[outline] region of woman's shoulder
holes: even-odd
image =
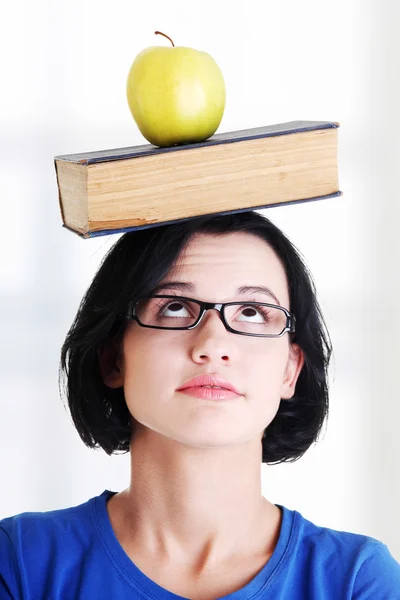
[[[59,537],[65,540],[66,536],[78,535],[83,539],[82,533],[86,526],[91,526],[92,518],[92,508],[95,502],[105,497],[109,493],[106,489],[102,494],[95,496],[84,502],[70,507],[52,510],[24,512],[9,516],[0,520],[0,552],[4,551],[4,547],[11,543],[16,548],[22,547],[27,548],[32,545],[40,544],[49,545],[51,540]]]
[[[343,556],[343,554],[350,554],[367,555],[388,547],[379,540],[366,534],[345,530],[330,527],[304,517],[298,510],[283,509],[292,513],[293,528],[297,541],[303,548],[307,548],[307,553],[314,552],[319,554],[336,552]]]
[[[353,586],[354,594],[359,591],[361,599],[365,597],[361,594],[362,589],[369,590],[367,598],[387,598],[400,600],[400,565],[393,556],[385,543],[369,535],[325,526],[304,517],[300,512],[283,508],[292,516],[289,520],[291,524],[290,540],[287,547],[289,557],[296,556],[296,560],[288,560],[287,566],[294,569],[298,573],[305,569],[312,574],[315,586],[320,578],[321,591],[326,583],[328,574],[331,577],[342,578],[346,589]]]
[[[7,530],[11,530],[16,527],[26,525],[34,524],[49,525],[52,523],[67,521],[76,514],[84,513],[87,506],[93,499],[93,498],[82,503],[64,508],[55,509],[43,511],[26,511],[8,516],[4,517],[0,520],[0,527]]]
[[[80,568],[82,563],[89,556],[100,564],[102,559],[101,550],[97,552],[92,550],[99,547],[98,540],[99,530],[96,521],[99,507],[106,503],[106,498],[112,493],[106,490],[102,494],[95,496],[84,502],[71,507],[47,511],[18,513],[0,520],[0,598],[7,597],[21,598],[21,590],[25,590],[28,597],[56,597],[54,589],[61,589],[64,584],[65,573]],[[50,584],[54,586],[50,590],[45,587]],[[51,570],[52,577],[50,582],[48,574]]]

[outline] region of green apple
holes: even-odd
[[[127,98],[131,113],[142,135],[153,145],[164,147],[205,140],[214,134],[220,123],[224,112],[226,93],[222,72],[216,62],[208,53],[188,47],[176,46],[169,37],[173,46],[152,46],[145,49],[137,55],[130,69],[127,80]]]

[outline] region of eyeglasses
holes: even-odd
[[[140,326],[157,329],[188,330],[195,328],[202,320],[207,310],[214,309],[218,310],[221,319],[226,329],[234,334],[263,337],[280,337],[287,332],[294,333],[296,321],[295,316],[283,307],[272,304],[257,302],[243,302],[211,303],[181,296],[167,295],[155,295],[141,298],[129,305],[126,318],[137,321]]]

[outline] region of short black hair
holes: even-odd
[[[132,418],[126,404],[123,388],[109,388],[103,381],[98,352],[111,343],[120,349],[127,324],[125,316],[129,303],[150,293],[168,273],[194,235],[199,234],[221,235],[237,232],[244,232],[260,237],[274,250],[284,268],[288,285],[291,312],[296,316],[296,332],[288,334],[292,343],[297,342],[304,354],[305,361],[297,381],[293,398],[281,400],[277,413],[264,432],[262,440],[262,462],[270,464],[293,462],[302,456],[317,438],[328,414],[328,367],[333,347],[317,300],[314,281],[299,251],[277,226],[258,212],[248,211],[227,215],[205,215],[186,220],[128,232],[122,235],[106,254],[82,300],[62,347],[59,374],[60,391],[65,393],[73,422],[83,442],[90,448],[102,448],[109,455],[119,452],[129,452],[132,429]],[[61,384],[62,377],[65,381],[64,391]]]

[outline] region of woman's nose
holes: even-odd
[[[207,357],[212,360],[219,360],[222,358],[224,361],[234,359],[237,353],[235,340],[233,338],[234,335],[226,329],[221,317],[221,313],[215,309],[208,310],[199,324],[192,332],[194,333],[192,351],[194,360],[201,358]]]

